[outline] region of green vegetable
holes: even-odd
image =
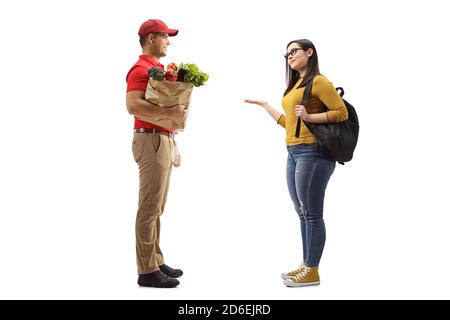
[[[166,72],[160,68],[156,67],[152,67],[148,72],[148,76],[153,79],[159,81],[164,80]]]
[[[209,75],[200,71],[200,69],[194,64],[182,63],[179,68],[178,75],[178,81],[191,82],[194,86],[198,87],[205,84],[205,82],[209,79]]]

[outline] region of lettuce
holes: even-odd
[[[197,65],[193,64],[185,63],[181,63],[178,72],[178,81],[188,82],[193,84],[194,86],[198,87],[205,84],[205,82],[209,79],[209,75],[205,73],[201,72]]]

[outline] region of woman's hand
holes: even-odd
[[[303,121],[310,122],[310,114],[308,114],[304,105],[296,105],[295,108],[295,115],[303,120]]]
[[[244,102],[258,105],[264,108],[275,121],[278,122],[282,115],[282,114],[277,111],[269,105],[266,101],[261,100],[245,99]]]
[[[244,102],[252,104],[256,104],[261,106],[265,108],[269,105],[268,104],[267,102],[262,100],[257,100],[248,99],[244,100]]]

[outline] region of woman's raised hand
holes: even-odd
[[[268,104],[266,101],[262,100],[245,99],[244,102],[252,104],[256,104],[262,106],[262,107],[266,107]]]

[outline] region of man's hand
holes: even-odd
[[[168,112],[168,117],[174,121],[176,122],[180,122],[180,123],[185,121],[188,115],[188,109],[183,105],[177,105],[170,108],[167,108]]]

